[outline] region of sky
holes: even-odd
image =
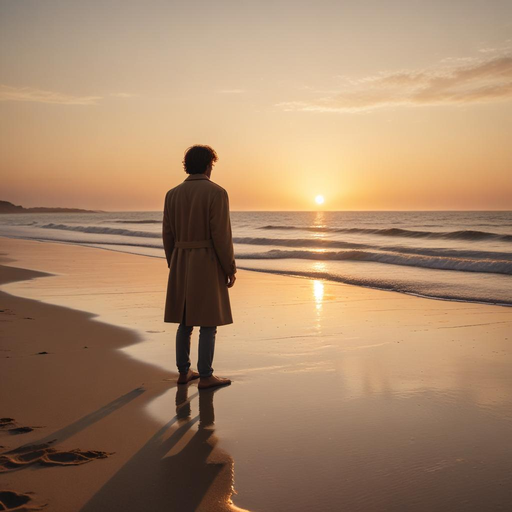
[[[0,199],[27,206],[54,206],[114,210],[162,210],[165,192],[185,179],[182,163],[184,151],[193,144],[210,144],[220,155],[211,179],[228,190],[231,210],[316,210],[315,196],[324,195],[324,210],[512,210],[512,3],[508,0],[385,0],[334,1],[272,0],[164,1],[100,0],[0,0]]]

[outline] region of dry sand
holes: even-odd
[[[164,260],[60,244],[1,239],[0,304],[0,417],[13,419],[0,422],[0,489],[18,492],[0,497],[15,504],[27,499],[29,508],[62,511],[125,511],[252,510],[401,511],[508,510],[512,503],[512,329],[512,311],[508,308],[431,300],[325,282],[240,271],[231,295],[235,324],[219,329],[214,366],[217,374],[234,378],[232,387],[199,393],[196,384],[176,388],[173,339],[175,326],[162,323],[167,268]]]

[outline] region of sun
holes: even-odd
[[[323,204],[325,200],[323,195],[317,195],[315,198],[315,202],[319,205],[321,205]]]

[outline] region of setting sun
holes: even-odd
[[[324,196],[322,195],[318,195],[315,197],[315,201],[318,205],[322,205],[324,202]]]

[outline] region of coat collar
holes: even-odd
[[[209,180],[210,178],[204,174],[192,174],[188,176],[184,181],[203,180]]]

